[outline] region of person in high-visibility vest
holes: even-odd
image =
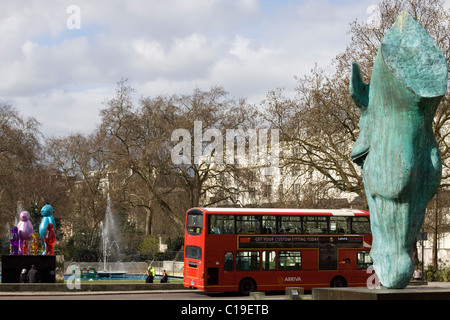
[[[147,269],[147,273],[148,275],[146,279],[146,283],[153,283],[153,280],[156,274],[155,269],[154,270],[153,266],[149,266]]]

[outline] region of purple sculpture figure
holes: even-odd
[[[11,246],[10,254],[13,255],[18,255],[19,253],[19,240],[18,229],[15,225],[11,230],[10,244]]]
[[[18,230],[19,240],[19,254],[22,255],[26,255],[28,250],[28,245],[33,233],[33,227],[29,219],[30,217],[29,212],[23,210],[20,214],[20,221],[17,226]]]
[[[47,226],[47,230],[44,237],[44,241],[46,245],[46,248],[45,255],[54,255],[54,245],[56,240],[56,236],[54,230],[53,224],[49,223]]]

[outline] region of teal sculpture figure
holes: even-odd
[[[44,246],[45,246],[44,250],[42,254],[45,255],[47,251],[47,245],[45,241],[45,235],[47,231],[47,225],[52,224],[54,230],[55,222],[53,215],[53,209],[51,205],[47,204],[42,207],[41,212],[42,217],[41,222],[39,228],[39,233],[44,241]]]
[[[442,171],[440,153],[433,133],[432,122],[437,107],[447,90],[448,72],[447,62],[442,52],[424,28],[408,12],[401,12],[394,24],[385,35],[378,50],[369,85],[363,82],[358,65],[353,62],[350,83],[350,94],[361,112],[360,121],[360,134],[351,153],[352,160],[361,167],[364,185],[371,217],[371,227],[373,238],[371,253],[374,269],[382,285],[387,288],[403,288],[407,286],[414,270],[412,256],[416,237],[422,225],[427,204],[439,188]]]

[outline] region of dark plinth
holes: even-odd
[[[427,286],[409,286],[404,289],[387,289],[382,287],[379,289],[370,289],[365,287],[353,288],[316,288],[312,289],[312,299],[315,300],[450,300],[450,288]]]
[[[2,283],[19,283],[19,276],[21,273],[22,269],[30,270],[32,265],[35,265],[38,271],[39,277],[41,283],[55,283],[56,269],[56,256],[35,255],[37,256],[29,255],[22,256],[20,255],[16,256],[10,255],[2,255]]]

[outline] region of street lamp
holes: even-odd
[[[427,232],[424,232],[423,228],[422,231],[418,233],[417,238],[417,240],[421,242],[422,250],[422,285],[424,282],[424,241],[427,240],[428,234]]]

